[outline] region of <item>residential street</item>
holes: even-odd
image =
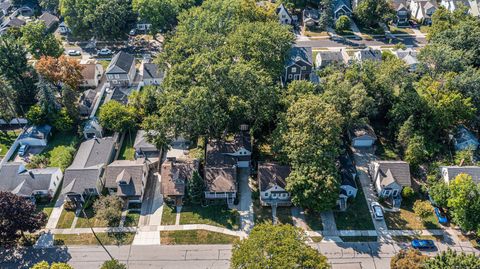
[[[358,44],[364,44],[367,46],[378,46],[393,45],[398,43],[402,43],[407,46],[411,46],[416,47],[423,46],[427,43],[425,37],[409,36],[403,36],[401,37],[397,37],[397,40],[393,41],[392,43],[388,43],[384,38],[380,38],[369,41],[367,40],[352,40],[347,38],[348,42]],[[300,38],[302,39],[297,39],[296,44],[298,46],[303,46],[307,47],[318,48],[337,47],[337,48],[350,46],[350,45],[343,43],[331,40],[327,38],[315,39],[309,38]]]

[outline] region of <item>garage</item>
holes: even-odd
[[[350,130],[349,135],[349,137],[351,141],[351,145],[356,148],[365,148],[372,147],[377,139],[377,137],[373,129],[370,125],[362,125],[364,126],[359,126]]]
[[[369,147],[373,146],[373,145],[375,141],[372,139],[354,139],[353,142],[353,147]]]

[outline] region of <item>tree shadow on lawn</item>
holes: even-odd
[[[39,249],[31,247],[26,247],[6,248],[0,247],[0,260],[1,268],[4,269],[30,268],[35,264],[42,261],[53,262],[68,262],[71,258],[70,254],[67,246],[60,246],[52,248],[47,248]]]

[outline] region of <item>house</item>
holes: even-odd
[[[336,20],[342,16],[345,15],[349,17],[351,17],[352,13],[353,13],[351,5],[350,0],[334,0],[334,5],[333,12],[335,21]]]
[[[366,124],[367,125],[358,126],[350,130],[348,134],[351,142],[351,145],[356,148],[365,148],[372,147],[377,139],[377,137],[373,129],[370,125]]]
[[[150,30],[151,26],[151,24],[144,21],[138,21],[136,25],[136,29],[139,31],[141,31],[145,33]]]
[[[260,192],[260,201],[263,206],[291,206],[290,193],[286,191],[286,179],[290,173],[290,167],[277,164],[273,163],[260,163],[258,166],[258,172],[257,176],[258,184]]]
[[[233,205],[235,199],[237,195],[238,186],[237,185],[237,169],[235,165],[219,165],[214,167],[206,167],[204,170],[204,179],[205,187],[204,196],[207,202],[214,203],[217,201],[221,202],[224,201],[230,206]]]
[[[84,197],[91,195],[99,195],[104,187],[101,178],[107,165],[111,162],[114,156],[115,152],[116,139],[109,137],[104,138],[93,138],[86,141],[81,144],[76,154],[72,164],[65,170],[62,194],[66,195],[67,200],[80,204],[84,202]]]
[[[452,12],[456,10],[461,7],[466,7],[471,15],[476,17],[480,16],[480,2],[477,0],[441,0],[440,5],[444,7],[448,10]]]
[[[9,15],[13,5],[12,5],[11,1],[7,0],[0,2],[0,19],[8,15]]]
[[[312,47],[292,47],[289,51],[289,55],[286,62],[285,67],[285,72],[283,76],[283,82],[286,84],[294,80],[310,80],[313,69],[313,62]]]
[[[63,174],[60,168],[50,167],[48,168],[27,170],[22,162],[7,162],[0,169],[0,191],[10,192],[19,196],[34,200],[37,196],[50,198],[54,196],[62,180]]]
[[[94,105],[97,99],[97,94],[96,90],[90,89],[85,91],[84,91],[80,97],[79,102],[79,111],[80,115],[86,117],[90,115],[94,107]]]
[[[226,164],[229,165],[235,165],[241,168],[248,168],[250,165],[252,151],[252,147],[250,139],[248,132],[239,132],[241,133],[235,134],[233,140],[229,141],[213,139],[208,142],[206,152],[206,166],[214,166]]]
[[[313,27],[318,25],[319,24],[320,14],[318,9],[306,8],[302,11],[302,13],[303,23],[304,27]]]
[[[46,27],[47,31],[51,31],[52,30],[58,25],[59,21],[58,17],[55,16],[48,12],[43,12],[41,16],[38,19],[38,20],[43,21]]]
[[[99,85],[99,83],[104,71],[102,66],[101,64],[93,63],[88,63],[86,64],[81,64],[82,68],[82,78],[80,86],[82,87],[95,88]]]
[[[443,179],[446,183],[448,183],[454,180],[458,175],[462,174],[466,174],[471,176],[473,181],[477,184],[479,184],[480,182],[480,167],[478,166],[442,166],[441,168],[440,166],[441,175]]]
[[[134,160],[117,160],[113,162],[106,167],[104,181],[105,187],[109,190],[110,194],[114,194],[123,199],[127,203],[142,203],[144,192],[149,172],[148,162],[144,158]]]
[[[434,0],[411,0],[409,8],[411,12],[411,16],[417,20],[419,22],[429,25],[431,24],[431,17],[433,14],[437,9],[437,2]]]
[[[175,157],[177,160],[182,159],[188,159],[189,157],[189,150],[191,143],[191,142],[187,140],[182,137],[177,137],[170,142],[170,146],[166,154],[166,158]]]
[[[400,198],[403,187],[411,186],[410,168],[408,163],[403,161],[373,161],[369,167],[369,172],[373,182],[376,190],[379,197],[390,198]]]
[[[26,23],[25,21],[14,16],[11,16],[4,20],[0,26],[0,34],[4,34],[11,28],[19,28],[25,25]]]
[[[159,85],[162,83],[164,76],[164,72],[160,70],[159,71],[158,65],[157,65],[153,63],[143,63],[143,73],[142,73],[144,85],[146,86],[151,85]]]
[[[134,56],[126,52],[120,51],[113,57],[106,71],[107,81],[113,86],[130,86],[134,80],[136,72],[135,64],[135,60]]]
[[[69,27],[64,23],[66,22],[61,22],[59,25],[59,33],[63,35],[69,34],[71,31]]]
[[[407,66],[408,66],[409,70],[409,71],[413,72],[416,71],[417,66],[419,62],[417,58],[417,51],[411,48],[406,48],[408,49],[399,49],[393,52],[396,57],[404,61]]]
[[[454,146],[456,151],[469,150],[476,150],[479,146],[480,144],[478,138],[469,130],[464,126],[459,126],[456,131],[456,132],[453,136],[453,140]]]
[[[132,91],[132,88],[118,87],[114,87],[113,90],[109,99],[110,100],[116,101],[124,105],[128,104],[128,98]]]
[[[170,158],[167,158],[162,165],[161,170],[161,192],[165,200],[172,203],[177,206],[181,206],[183,203],[183,198],[185,194],[187,181],[191,179],[195,171],[198,171],[199,165],[198,160],[184,159],[177,159],[174,157]]]
[[[347,200],[350,198],[355,198],[357,194],[358,188],[356,182],[356,178],[357,172],[354,164],[350,155],[346,154],[342,154],[339,158],[341,180],[339,198],[337,201],[337,206],[338,204],[340,210],[346,210],[347,206]]]
[[[375,49],[367,48],[355,52],[353,55],[352,59],[361,63],[368,60],[373,61],[378,61],[378,62],[382,60],[382,55],[381,50]]]
[[[409,21],[409,11],[408,7],[407,0],[392,0],[392,5],[396,13],[396,17],[394,21],[395,22],[397,26],[408,26],[409,24],[408,19]]]
[[[28,145],[32,147],[39,146],[46,146],[48,142],[48,138],[50,137],[52,127],[49,125],[44,124],[46,125],[35,126],[31,126],[29,127],[19,136],[18,141],[21,145]]]
[[[160,153],[160,151],[152,144],[147,141],[146,132],[143,130],[138,130],[135,139],[134,143],[135,153],[135,158],[150,158],[155,157],[153,158],[159,157]]]
[[[317,69],[321,69],[333,64],[337,65],[342,64],[348,64],[349,60],[349,56],[346,52],[346,51],[342,49],[343,50],[337,51],[319,51],[316,56],[315,63]]]
[[[276,9],[276,13],[278,17],[279,21],[280,24],[287,25],[291,25],[293,20],[292,16],[291,15],[282,2]]]
[[[89,119],[85,125],[83,129],[83,134],[85,138],[85,139],[98,138],[103,138],[103,128],[98,121],[98,119],[94,117],[90,119]]]

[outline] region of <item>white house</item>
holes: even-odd
[[[411,16],[417,20],[417,21],[422,23],[425,24],[431,24],[431,17],[433,14],[437,9],[437,2],[434,0],[411,0],[410,3],[409,8],[411,12]]]
[[[463,6],[468,8],[468,12],[473,16],[479,17],[480,13],[480,2],[477,0],[441,0],[440,5],[444,7],[448,10],[452,12]]]
[[[31,126],[27,129],[19,136],[18,141],[21,145],[28,145],[33,147],[36,146],[45,146],[47,145],[49,136],[50,136],[52,127],[48,125],[42,125],[40,126]]]
[[[136,73],[135,60],[134,56],[125,52],[121,51],[116,54],[113,58],[108,67],[106,71],[107,80],[113,86],[130,86],[134,80]]]
[[[70,28],[64,23],[66,22],[61,22],[59,25],[58,29],[60,34],[65,35],[71,32]]]
[[[342,49],[339,51],[319,51],[316,56],[315,63],[316,68],[319,69],[325,68],[327,66],[333,64],[348,64],[350,56],[346,53],[346,51]]]
[[[52,198],[60,185],[63,175],[61,168],[52,167],[41,169],[35,169],[27,170],[23,163],[15,162],[7,162],[0,169],[0,191],[7,191],[20,196],[33,199],[37,196]]]
[[[286,179],[290,173],[290,167],[277,164],[273,163],[260,163],[258,166],[258,172],[257,176],[258,180],[258,184],[260,192],[260,201],[263,206],[291,206],[290,193],[286,191]]]
[[[381,61],[382,59],[382,54],[381,50],[375,49],[367,48],[355,52],[352,57],[352,59],[361,63],[368,60],[373,61]]]
[[[442,177],[445,182],[448,183],[454,180],[458,175],[462,174],[466,174],[471,176],[473,180],[476,184],[480,183],[480,167],[478,166],[443,166],[441,167],[440,168]]]
[[[411,48],[406,48],[408,49],[399,49],[395,51],[394,50],[394,55],[398,58],[405,62],[409,69],[409,71],[414,72],[416,69],[419,62],[417,58],[417,51]]]
[[[411,186],[411,180],[409,164],[403,161],[373,161],[369,167],[369,172],[372,178],[374,185],[379,197],[385,197],[383,198],[391,197],[395,198],[400,197],[402,189],[407,186]]]
[[[283,3],[279,6],[277,7],[276,12],[278,16],[279,22],[281,24],[287,25],[291,25],[293,19],[291,15],[284,5]]]
[[[163,82],[164,76],[164,72],[159,69],[158,65],[157,65],[153,63],[143,63],[142,66],[142,73],[143,81],[145,86],[152,85],[159,85]]]
[[[359,126],[352,129],[350,131],[348,134],[351,142],[351,145],[356,148],[367,148],[373,146],[377,138],[376,134],[371,126],[367,124],[368,125]]]
[[[99,84],[99,83],[104,71],[102,66],[101,64],[93,63],[88,63],[86,64],[81,64],[82,68],[82,79],[80,85],[82,87],[96,88]]]

